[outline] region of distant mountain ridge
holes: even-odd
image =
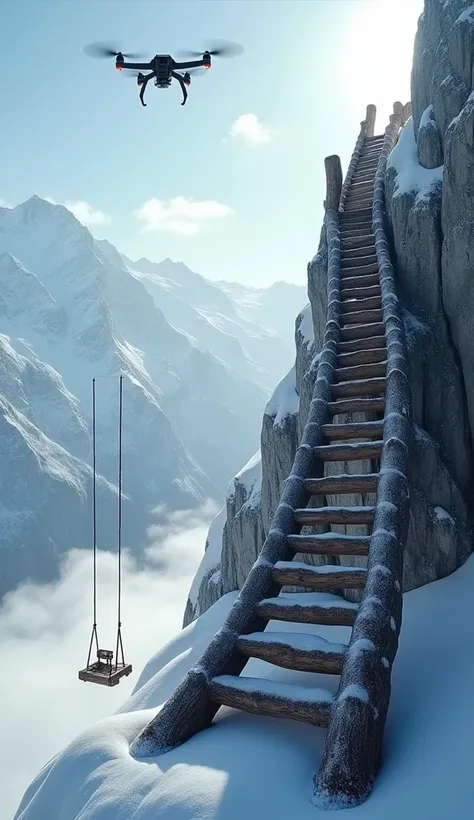
[[[247,318],[226,291],[178,262],[128,261],[110,242],[95,240],[67,209],[34,196],[15,208],[0,208],[0,422],[2,426],[0,516],[4,534],[0,555],[0,595],[27,577],[47,581],[55,575],[61,553],[68,548],[91,546],[91,382],[97,378],[97,467],[99,475],[99,547],[116,548],[118,379],[124,375],[123,487],[124,497],[124,541],[139,557],[148,543],[148,528],[158,521],[157,508],[187,509],[198,506],[207,498],[222,500],[225,485],[243,459],[250,457],[258,443],[260,416],[271,389],[272,372],[284,370],[286,350],[291,359],[291,321],[286,336],[273,327],[266,328]],[[258,349],[269,349],[265,364],[257,360]]]

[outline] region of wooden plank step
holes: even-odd
[[[370,442],[363,442],[323,445],[313,448],[314,456],[323,461],[353,461],[371,459],[377,459],[381,456],[383,441],[372,441]]]
[[[347,213],[349,205],[357,205],[361,210],[370,207],[374,200],[374,191],[373,186],[369,188],[361,190],[355,187],[350,187],[344,206],[344,213]]]
[[[344,440],[353,438],[368,439],[382,439],[384,422],[381,420],[379,421],[359,422],[355,422],[335,424],[324,424],[321,428],[324,438],[331,440]]]
[[[338,353],[352,352],[369,349],[384,348],[386,347],[386,336],[381,334],[379,335],[369,336],[357,339],[350,339],[346,341],[340,341],[338,344]]]
[[[355,237],[349,237],[341,240],[341,250],[345,252],[349,250],[354,250],[359,248],[363,248],[371,246],[375,246],[375,236],[371,233],[364,235],[359,235]]]
[[[384,394],[386,386],[386,377],[378,377],[374,378],[360,379],[342,382],[333,384],[331,390],[333,398],[352,397],[360,397],[364,396],[369,397]]]
[[[341,294],[342,300],[341,308],[343,314],[356,312],[361,310],[364,311],[381,310],[381,295],[369,297],[349,297],[345,294]]]
[[[374,182],[371,181],[362,183],[358,182],[352,183],[348,191],[347,197],[345,203],[345,208],[346,210],[346,205],[350,200],[367,199],[373,200],[374,186]]]
[[[331,642],[319,636],[306,633],[299,633],[266,631],[261,633],[256,632],[240,636],[236,643],[237,650],[248,657],[258,658],[274,665],[289,669],[325,674],[340,674],[347,649],[345,644]]]
[[[272,573],[273,580],[282,586],[291,586],[304,587],[315,590],[360,589],[365,588],[367,572],[365,568],[336,565],[315,566],[301,562],[289,561],[291,562],[277,562]]]
[[[343,313],[341,317],[342,321],[342,326],[345,327],[349,325],[361,325],[373,323],[380,323],[383,319],[383,312],[381,308],[377,309],[365,310],[358,310],[351,312]]]
[[[340,222],[340,232],[345,234],[349,231],[358,230],[360,235],[365,235],[373,232],[372,218],[364,215],[361,211],[355,212],[348,211],[350,212],[345,212],[346,219]]]
[[[263,679],[241,676],[221,675],[212,679],[207,686],[207,693],[213,702],[253,714],[297,720],[321,727],[327,727],[330,719],[333,694],[325,690]]]
[[[352,181],[349,189],[348,194],[356,193],[361,192],[365,190],[373,190],[374,186],[374,179],[370,179],[366,181]]]
[[[304,526],[312,526],[324,524],[331,525],[359,525],[372,524],[374,519],[375,507],[361,506],[351,506],[347,507],[339,506],[326,506],[317,508],[303,508],[294,510],[294,518],[297,524]],[[343,445],[326,445],[325,450],[333,446],[336,450]],[[364,442],[362,443],[370,448],[370,443]],[[355,444],[350,444],[349,447],[353,448]]]
[[[381,298],[381,289],[380,284],[376,284],[370,286],[357,288],[359,287],[340,288],[341,297],[343,300],[348,299],[354,299],[376,297]]]
[[[369,243],[366,245],[360,245],[357,247],[346,247],[345,243],[341,243],[341,260],[345,262],[350,259],[357,259],[376,256],[375,243]]]
[[[370,274],[351,277],[344,277],[341,281],[341,293],[343,293],[347,288],[366,287],[374,285],[380,286],[380,279],[379,272],[375,274]]]
[[[376,147],[372,147],[368,148],[364,148],[360,155],[360,161],[367,161],[379,159],[381,152],[380,148]]]
[[[375,180],[375,171],[369,170],[364,170],[360,171],[356,171],[353,175],[351,180],[351,184],[365,179],[373,181]]]
[[[356,170],[375,169],[377,168],[379,157],[361,157],[358,162],[356,166]]]
[[[281,594],[277,597],[262,600],[256,607],[257,615],[267,620],[276,620],[323,625],[353,626],[359,605],[348,601],[330,593],[314,593],[295,593]]]
[[[339,354],[337,358],[337,367],[349,367],[353,365],[365,364],[386,361],[387,352],[386,347],[378,347],[376,348],[368,348]]]
[[[376,142],[380,141],[383,144],[385,137],[383,134],[379,134],[381,135],[366,136],[364,140],[364,144],[371,142]]]
[[[353,214],[349,214],[345,211],[341,211],[338,215],[341,222],[345,225],[349,222],[356,220]],[[372,218],[372,208],[366,208],[363,214],[362,212],[358,215],[361,219],[364,218],[371,222]]]
[[[385,377],[386,375],[387,362],[384,359],[382,362],[366,363],[365,364],[351,365],[344,367],[334,369],[335,383],[339,384],[340,382],[352,381],[359,379],[369,379],[381,377]]]
[[[360,276],[364,276],[379,273],[379,269],[378,262],[376,261],[369,264],[358,264],[351,266],[343,268],[340,273],[342,283],[348,277]]]
[[[328,410],[333,416],[356,412],[383,412],[385,408],[385,396],[378,397],[354,397],[333,402],[328,402]]]
[[[344,228],[342,225],[340,228],[341,239],[343,244],[349,240],[353,239],[357,239],[361,241],[366,241],[367,237],[373,238],[372,227],[372,223],[370,222],[365,226],[363,230],[359,228]]]
[[[310,478],[305,481],[305,485],[308,492],[313,495],[331,495],[365,493],[376,493],[378,484],[379,473],[365,473],[363,474],[349,474],[331,475],[320,478]]]
[[[353,268],[356,266],[372,265],[377,263],[377,257],[375,249],[358,249],[366,251],[364,256],[362,253],[357,254],[347,251],[342,251],[341,256],[341,269]]]
[[[350,325],[340,329],[340,337],[341,341],[347,341],[353,339],[361,339],[369,337],[381,335],[385,333],[385,328],[383,323],[380,322],[374,323]]]
[[[294,534],[287,537],[288,546],[296,552],[294,553],[330,556],[352,555],[355,556],[367,556],[369,551],[370,543],[370,536],[350,535],[331,532],[327,532],[322,534]]]
[[[372,204],[373,200],[371,197],[370,199],[358,200],[354,200],[350,199],[346,200],[346,204],[345,207],[346,213],[359,213],[363,211],[367,206]]]

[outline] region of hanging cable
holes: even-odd
[[[92,649],[95,637],[96,648],[97,652],[99,648],[97,630],[97,527],[96,504],[96,400],[95,377],[92,381],[92,463],[93,507],[93,625],[87,661],[87,668],[89,668]]]
[[[117,606],[118,612],[117,621],[118,619],[115,667],[117,669],[119,653],[119,646],[121,650],[122,664],[125,664],[121,632],[121,563],[122,541],[122,441],[123,419],[123,377],[121,374],[119,382],[119,414],[118,437],[118,602]]]

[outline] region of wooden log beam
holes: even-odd
[[[382,450],[382,441],[375,441],[371,442],[363,442],[340,444],[322,445],[314,448],[314,455],[324,461],[354,461],[380,458]]]
[[[346,440],[351,438],[362,439],[370,439],[381,440],[383,435],[383,421],[370,421],[366,422],[355,422],[336,424],[326,424],[322,427],[324,438],[328,439],[332,441],[337,440]],[[317,481],[321,481],[325,479],[317,479]]]
[[[385,407],[385,400],[383,396],[366,398],[362,397],[356,397],[330,402],[328,406],[329,412],[334,416],[341,414],[357,412],[382,412]]]
[[[337,154],[325,158],[326,182],[326,193],[325,206],[326,210],[338,211],[341,194],[343,178],[342,177],[342,170],[340,158]]]
[[[265,632],[240,637],[237,642],[237,649],[246,656],[260,659],[277,666],[298,671],[305,671],[322,674],[333,674],[337,675],[341,672],[346,648],[344,644],[334,644],[318,636],[314,636],[301,633],[283,633]]]
[[[337,367],[344,367],[352,365],[386,361],[387,351],[385,347],[376,347],[372,349],[371,348],[358,350],[353,352],[342,353],[338,355],[337,362]]]
[[[296,534],[288,536],[287,541],[289,546],[295,553],[334,556],[348,555],[363,556],[368,555],[370,541],[370,537],[366,536],[354,536],[329,532],[318,535],[310,534]]]
[[[378,483],[378,473],[365,473],[363,474],[346,474],[325,476],[321,478],[312,479],[306,479],[306,487],[309,493],[313,495],[321,494],[326,495],[360,494],[376,492]]]
[[[378,322],[374,323],[361,324],[353,325],[349,325],[341,329],[341,339],[343,342],[351,340],[361,340],[370,337],[379,336],[384,333],[385,327],[383,322]]]
[[[326,506],[321,508],[309,507],[295,510],[295,519],[302,527],[307,526],[313,526],[322,524],[331,525],[341,524],[344,525],[353,525],[372,524],[374,517],[374,508],[367,506],[360,507],[354,506],[344,507]]]
[[[374,136],[374,131],[376,118],[376,114],[377,110],[375,105],[369,104],[366,110],[366,116],[365,121],[366,123],[365,136],[370,138]]]
[[[296,602],[290,606],[282,601],[283,595],[276,598],[261,600],[256,609],[264,620],[277,620],[296,623],[320,625],[353,626],[359,604],[351,604],[343,599],[339,599],[341,603],[335,603],[330,605],[312,604],[300,605]],[[300,598],[308,598],[319,593],[300,593]]]
[[[386,376],[371,378],[361,379],[345,382],[341,382],[333,384],[332,391],[333,398],[352,397],[364,397],[377,396],[385,393],[386,385]]]
[[[275,686],[272,692],[271,681],[248,678],[236,678],[226,675],[216,677],[210,681],[208,688],[209,697],[217,706],[224,705],[255,714],[303,721],[319,727],[327,727],[330,717],[331,699],[328,694],[325,698],[322,692],[320,701],[315,698],[315,690],[308,690],[308,699],[303,699],[300,694],[301,688],[297,693],[293,693],[291,684]]]
[[[341,383],[347,381],[352,381],[360,379],[369,379],[382,377],[386,377],[386,361],[380,361],[382,362],[368,363],[343,367],[339,367],[335,369],[335,383]]]
[[[293,562],[279,562],[274,566],[273,575],[274,581],[282,586],[292,586],[301,587],[313,590],[358,589],[363,589],[366,581],[366,572],[365,568],[325,565],[319,568],[308,564]]]

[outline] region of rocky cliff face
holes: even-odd
[[[412,75],[412,119],[407,123],[388,163],[386,184],[388,228],[392,235],[398,294],[402,304],[408,347],[415,433],[411,457],[411,513],[404,567],[404,588],[408,590],[449,574],[462,564],[473,549],[474,495],[473,475],[474,389],[474,288],[472,276],[474,244],[474,6],[466,0],[425,0],[425,10],[419,20]],[[277,388],[263,419],[261,441],[261,490],[258,500],[253,489],[246,487],[245,476],[236,477],[222,515],[222,555],[215,549],[213,573],[219,572],[219,583],[211,585],[202,580],[198,594],[187,604],[185,623],[207,608],[223,593],[240,588],[260,548],[303,429],[312,392],[325,323],[327,252],[323,234],[318,251],[308,268],[308,293],[310,304],[296,319],[296,366]],[[279,399],[292,378],[298,400],[286,413],[278,412]],[[344,472],[368,472],[368,462],[351,462],[343,465]],[[372,503],[372,496],[359,496],[350,503]],[[342,496],[327,498],[329,504],[344,503]],[[297,559],[311,561],[308,555]]]

